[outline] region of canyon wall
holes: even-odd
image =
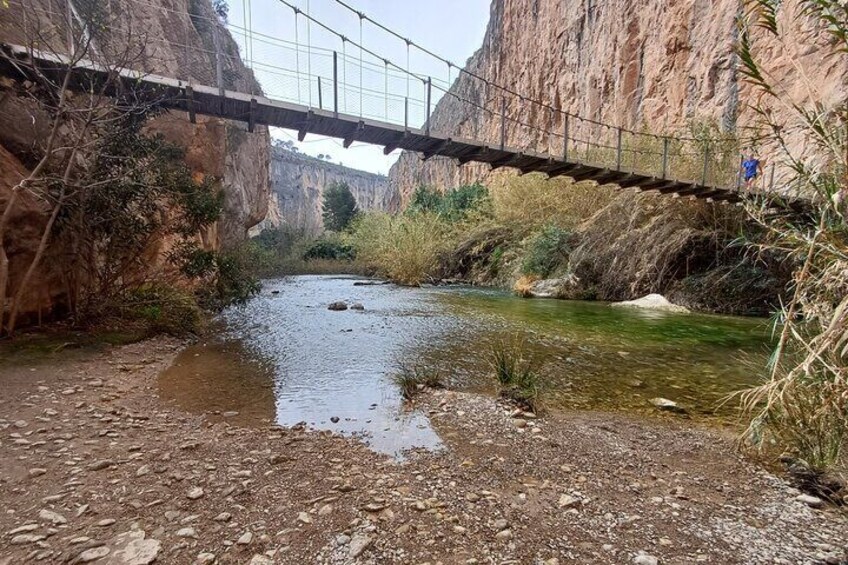
[[[236,45],[207,0],[110,0],[102,2],[91,0],[73,0],[70,5],[74,32],[90,39],[86,57],[98,61],[115,61],[124,52],[132,50],[128,68],[212,85],[216,84],[216,44],[221,55],[220,75],[227,89],[261,93],[261,89],[250,70],[243,65]],[[196,179],[212,179],[212,186],[224,194],[224,209],[220,219],[196,237],[206,249],[219,250],[245,239],[249,230],[266,216],[269,194],[269,134],[264,126],[249,134],[246,124],[199,116],[195,125],[181,112],[164,112],[153,117],[146,126],[147,133],[160,135],[185,150],[185,161]],[[17,165],[6,169],[0,183],[0,204],[5,205],[11,187],[32,168],[43,152],[50,117],[23,92],[27,84],[7,78],[0,81],[0,156],[5,164],[14,161]],[[67,52],[67,4],[48,0],[11,0],[0,17],[0,41],[61,53]],[[12,294],[33,256],[40,235],[37,202],[29,202],[12,211],[11,227],[4,238],[9,252],[10,285]],[[69,267],[43,261],[24,299],[23,314],[42,313],[63,310],[63,289],[55,283],[62,277],[59,272]],[[168,269],[164,257],[173,242],[163,241],[151,254],[163,269]],[[99,25],[88,25],[82,14],[94,14]]]
[[[268,217],[258,228],[273,227],[285,224],[310,236],[319,235],[323,230],[322,210],[324,189],[334,183],[346,183],[350,188],[360,210],[397,211],[399,204],[393,193],[389,191],[387,177],[339,165],[284,148],[273,147],[271,157],[271,198]]]
[[[465,69],[486,80],[568,112],[614,125],[661,134],[685,133],[693,124],[706,123],[745,135],[757,116],[750,107],[759,97],[739,71],[736,50],[739,32],[737,21],[744,9],[742,0],[493,0],[483,46],[467,61]],[[799,0],[785,0],[781,5],[778,22],[785,33],[781,41],[765,38],[762,29],[751,30],[759,46],[756,54],[771,76],[798,102],[815,96],[832,108],[848,97],[845,58],[825,56],[834,47],[823,30],[799,13]],[[437,135],[470,138],[496,144],[500,137],[501,120],[476,106],[500,111],[499,93],[485,88],[483,82],[462,73],[450,90],[473,105],[447,95],[437,104],[430,124]],[[426,163],[409,153],[403,154],[389,174],[392,188],[404,204],[419,184],[448,188],[488,178],[488,167],[470,163],[459,167],[450,160],[434,158]],[[521,119],[532,126],[562,132],[561,118],[544,111],[528,111],[516,97],[506,97],[506,113],[510,120]],[[536,133],[512,121],[507,121],[507,145],[520,148],[534,147]],[[791,139],[797,149],[805,149],[802,134]],[[784,106],[774,106],[778,118],[789,116]],[[767,161],[775,148],[758,148]]]

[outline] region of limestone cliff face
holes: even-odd
[[[483,46],[467,61],[466,70],[556,108],[614,125],[663,134],[679,132],[695,122],[712,122],[730,131],[753,124],[755,116],[749,107],[756,95],[737,70],[738,17],[743,9],[741,0],[493,0]],[[830,49],[826,35],[798,14],[798,0],[784,0],[780,10],[780,24],[786,32],[783,42],[761,41],[757,55],[771,74],[798,101],[813,93],[834,104],[848,96],[844,58],[827,58],[823,55]],[[391,185],[404,204],[419,183],[448,188],[486,178],[489,170],[473,163],[459,167],[447,160],[434,159],[423,164],[415,155],[404,154],[390,172]],[[500,137],[500,120],[448,95],[437,104],[431,126],[438,135],[473,138],[495,143]],[[553,131],[561,131],[560,118],[543,111],[529,112],[514,98],[507,98],[507,116]],[[461,74],[451,89],[461,97],[500,111],[500,102],[477,81]],[[533,132],[507,121],[508,146],[539,148]],[[762,39],[761,29],[752,32]]]
[[[221,74],[226,88],[243,91],[261,92],[260,86],[240,59],[236,45],[216,16],[209,0],[111,0],[104,2],[89,0],[71,0],[75,29],[83,27],[82,14],[95,10],[104,25],[87,27],[91,40],[88,58],[108,61],[130,45],[134,51],[130,68],[210,85],[216,84],[215,44],[222,53]],[[245,124],[198,116],[196,124],[191,124],[186,115],[178,112],[167,112],[151,119],[146,129],[184,148],[186,163],[197,178],[211,178],[224,195],[224,209],[221,219],[198,237],[207,249],[221,249],[244,239],[249,229],[266,216],[269,193],[269,137],[266,127],[257,127],[255,133],[249,133]],[[21,175],[37,160],[47,134],[50,119],[26,98],[17,96],[14,81],[0,82],[0,148],[5,162],[19,160]],[[13,0],[0,19],[0,41],[64,53],[67,34],[65,4],[44,0]],[[33,289],[24,306],[24,312],[61,310],[60,290],[54,287],[56,265],[42,265],[32,284]],[[34,251],[22,242],[38,240],[18,230],[8,230],[6,245],[12,240],[10,263],[12,293],[18,277]],[[32,209],[13,212],[13,226],[34,215]],[[12,185],[9,178],[0,183],[0,204]],[[167,250],[169,243],[164,241],[158,260]],[[39,223],[34,220],[27,224],[33,228]]]
[[[324,189],[334,183],[343,182],[348,184],[360,210],[396,211],[398,203],[388,189],[388,179],[384,176],[353,169],[281,148],[273,148],[271,162],[271,202],[269,215],[263,225],[270,227],[286,224],[309,235],[317,235],[323,231],[322,210]]]

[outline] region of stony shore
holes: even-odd
[[[446,447],[437,453],[413,453],[401,462],[374,453],[354,439],[277,426],[239,427],[221,415],[189,414],[158,397],[157,377],[183,345],[175,340],[156,339],[102,352],[0,368],[0,565],[27,563],[92,563],[118,565],[155,563],[350,564],[533,564],[598,563],[675,564],[844,563],[848,538],[848,520],[835,509],[812,509],[789,484],[737,453],[730,439],[683,422],[648,422],[619,415],[579,412],[549,414],[539,419],[512,418],[509,409],[489,397],[446,391],[428,391],[417,397],[416,408],[427,412]]]

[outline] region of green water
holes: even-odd
[[[480,378],[488,369],[482,354],[501,343],[521,343],[542,376],[548,404],[557,407],[655,412],[647,400],[659,396],[671,399],[687,408],[693,415],[730,417],[735,414],[735,405],[722,403],[728,394],[755,383],[767,357],[771,328],[769,320],[720,316],[672,313],[616,308],[604,303],[593,302],[523,299],[504,293],[465,289],[444,294],[440,300],[458,316],[478,321],[473,332],[458,332],[449,340],[427,349],[421,358],[453,376],[458,383],[471,387],[488,388],[489,380]]]
[[[496,393],[488,360],[493,348],[504,342],[521,342],[543,380],[543,401],[548,408],[611,410],[658,416],[649,399],[662,396],[681,404],[694,419],[726,421],[735,415],[734,405],[720,405],[726,395],[755,383],[767,357],[770,327],[766,320],[654,312],[615,308],[603,303],[520,298],[505,292],[455,287],[405,288],[392,285],[360,286],[354,277],[303,276],[267,281],[261,294],[244,306],[227,310],[222,316],[224,332],[185,350],[160,378],[160,392],[192,411],[225,413],[233,410],[249,421],[275,421],[284,425],[300,424],[363,437],[375,450],[396,454],[413,447],[436,448],[441,444],[426,415],[407,408],[392,378],[403,364],[441,373],[453,388]],[[327,305],[338,300],[363,303],[365,310],[329,311]]]

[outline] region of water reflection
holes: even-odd
[[[352,277],[305,276],[267,282],[261,295],[242,308],[229,309],[223,316],[227,328],[219,341],[186,349],[161,379],[162,392],[190,409],[201,411],[239,411],[239,418],[273,420],[286,426],[304,422],[311,427],[362,436],[375,450],[397,455],[410,448],[438,448],[440,441],[424,414],[407,410],[391,378],[400,363],[423,365],[448,377],[454,386],[478,390],[492,390],[485,356],[493,345],[504,340],[521,339],[536,360],[547,387],[546,400],[552,406],[651,412],[647,399],[660,395],[681,403],[696,416],[733,413],[728,405],[716,411],[720,400],[728,393],[756,381],[756,373],[740,360],[743,356],[762,366],[768,332],[766,321],[715,316],[685,315],[615,309],[606,304],[522,299],[501,292],[452,288],[413,289],[390,286],[356,286]],[[363,303],[365,311],[328,311],[327,304],[340,300]]]

